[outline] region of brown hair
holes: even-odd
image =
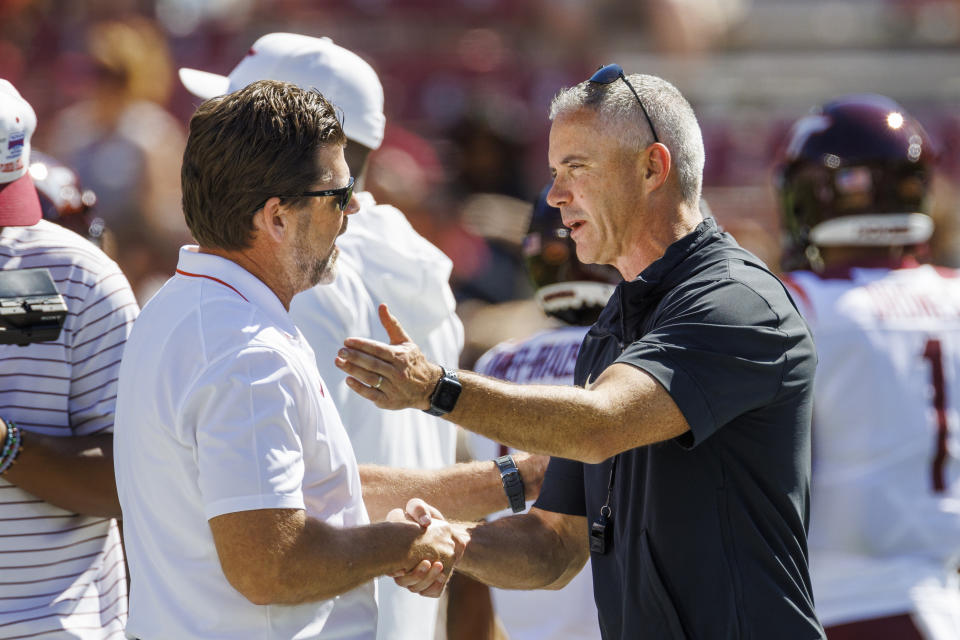
[[[201,104],[191,119],[181,173],[184,215],[191,232],[201,246],[235,250],[249,247],[253,231],[252,217],[270,197],[297,194],[309,190],[319,181],[329,179],[329,168],[316,167],[316,153],[321,147],[333,144],[343,146],[346,141],[335,109],[319,92],[303,90],[289,83],[262,80],[230,94],[208,100]],[[299,206],[299,199],[293,199],[293,206]]]

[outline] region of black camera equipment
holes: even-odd
[[[0,271],[0,344],[13,344],[24,346],[30,343],[52,341],[59,337],[67,312],[67,308],[47,268]]]

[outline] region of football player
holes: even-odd
[[[838,98],[794,123],[776,177],[787,240],[784,255],[785,277],[814,334],[819,356],[814,395],[812,490],[809,546],[814,599],[830,640],[960,638],[960,600],[955,556],[960,550],[960,492],[956,408],[960,402],[960,272],[919,263],[917,257],[933,232],[933,221],[926,212],[935,158],[930,140],[917,120],[891,99],[877,95],[857,95]]]

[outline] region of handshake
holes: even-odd
[[[417,524],[421,530],[420,535],[413,542],[403,567],[390,574],[398,585],[423,596],[436,598],[441,595],[455,567],[462,557],[470,537],[466,526],[446,521],[438,510],[417,497],[408,501],[405,510],[396,507],[387,516],[388,522]]]

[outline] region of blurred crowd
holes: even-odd
[[[778,35],[766,27],[791,16],[790,4],[765,0],[684,0],[552,2],[545,0],[369,0],[301,2],[286,0],[103,0],[81,3],[50,0],[7,0],[0,4],[0,75],[14,83],[35,108],[42,123],[36,147],[77,170],[82,185],[97,195],[96,214],[115,237],[111,251],[132,283],[139,301],[144,303],[173,270],[177,247],[189,239],[179,207],[179,167],[186,122],[198,102],[175,79],[181,65],[226,74],[247,45],[265,32],[287,30],[328,37],[368,58],[383,78],[388,123],[384,145],[373,154],[367,187],[378,200],[396,203],[419,231],[454,259],[453,288],[469,328],[466,360],[500,337],[484,318],[487,304],[502,303],[518,333],[537,324],[540,315],[523,302],[533,293],[521,266],[520,245],[531,200],[548,178],[545,160],[548,101],[559,88],[577,83],[599,64],[615,57],[630,72],[650,71],[668,77],[690,96],[700,117],[708,153],[703,194],[720,222],[771,266],[779,262],[779,232],[770,174],[789,124],[813,104],[848,90],[869,90],[892,95],[918,116],[941,147],[941,177],[934,210],[939,222],[932,247],[939,264],[960,265],[956,186],[960,177],[960,99],[930,70],[930,91],[919,93],[890,76],[888,86],[825,86],[768,88],[777,66],[751,71],[746,61],[739,86],[719,91],[709,77],[730,56],[806,56],[825,47],[844,52],[879,47],[878,59],[913,52],[951,55],[960,39],[960,3],[925,0],[813,2],[793,30]],[[650,61],[676,61],[676,68],[644,69]],[[800,33],[812,20],[824,27],[805,36]]]

